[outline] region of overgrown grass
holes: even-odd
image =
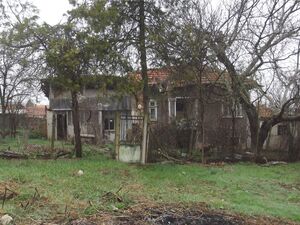
[[[17,138],[9,137],[9,136],[3,139],[4,138],[0,138],[0,150],[7,150],[9,149],[15,151],[22,151],[25,143],[27,142],[27,144],[32,145],[37,145],[50,146],[51,144],[50,140],[49,140],[45,138],[41,139],[42,138],[30,138],[26,140],[25,139],[21,132],[15,137]],[[55,147],[61,148],[68,147],[72,147],[72,146],[69,142],[63,141],[55,141]]]
[[[70,212],[79,216],[83,216],[93,214],[102,209],[110,210],[114,207],[123,208],[141,202],[172,203],[188,203],[204,202],[214,208],[221,209],[252,215],[260,215],[273,216],[300,221],[300,163],[268,167],[264,167],[251,164],[244,164],[227,165],[220,167],[207,167],[199,165],[150,165],[146,166],[130,165],[114,161],[100,155],[89,155],[81,160],[73,159],[43,161],[39,160],[0,160],[0,183],[16,190],[19,194],[16,198],[6,201],[3,212],[12,214],[16,218],[30,218],[36,220],[43,218],[50,218]],[[105,193],[118,191],[121,186],[123,188],[118,192],[124,201],[120,202],[113,198],[104,198]],[[21,207],[20,203],[24,205],[31,201],[35,192],[36,187],[41,197],[25,209]],[[84,176],[76,176],[76,172],[80,169],[84,171]]]

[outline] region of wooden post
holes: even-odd
[[[102,126],[103,122],[102,115],[102,111],[99,111],[98,120],[99,122],[98,123],[99,129],[98,127],[99,133],[99,144],[102,144],[103,142],[103,124]]]
[[[52,111],[52,127],[51,142],[51,150],[53,153],[54,149],[55,133],[56,123],[56,119],[54,111]]]
[[[118,111],[116,111],[115,116],[115,148],[116,160],[119,160],[119,156],[120,140],[120,112]]]
[[[146,164],[147,160],[148,148],[148,140],[149,136],[148,131],[148,113],[145,113],[144,111],[143,124],[143,132],[142,141],[141,158],[141,162],[142,164]]]

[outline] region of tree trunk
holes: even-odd
[[[270,120],[269,120],[262,122],[262,125],[259,130],[258,136],[257,149],[257,153],[259,154],[257,154],[259,157],[263,149],[263,146],[273,126]]]
[[[196,127],[199,129],[200,127],[200,133],[198,129],[197,134],[201,133],[201,143],[202,141],[201,148],[201,153],[202,163],[204,164],[206,163],[205,152],[205,131],[204,127],[205,113],[203,93],[202,81],[202,77],[200,73],[200,78],[199,95],[199,103],[200,105],[199,110],[200,124]]]
[[[1,137],[4,139],[6,136],[6,125],[9,125],[5,122],[7,121],[6,114],[6,109],[3,105],[2,108],[2,119],[1,123],[2,121],[1,130]]]
[[[149,91],[148,84],[147,65],[146,46],[145,41],[146,43],[146,37],[145,32],[146,34],[145,23],[145,9],[144,0],[140,0],[139,3],[139,27],[140,31],[139,38],[139,48],[140,56],[141,72],[143,84],[143,107],[144,111],[143,126],[142,150],[141,159],[141,164],[145,164],[147,160],[148,144],[148,124],[149,120],[148,113]]]
[[[77,92],[73,91],[71,92],[72,100],[72,105],[73,121],[75,145],[75,154],[77,158],[81,158],[82,156],[82,147],[80,133],[80,127],[79,112],[79,108]]]
[[[260,150],[258,148],[258,143],[259,125],[259,119],[258,114],[256,110],[255,106],[250,106],[246,104],[243,104],[243,102],[241,102],[246,112],[248,119],[250,128],[251,146],[252,151],[256,153],[258,155],[260,154]]]
[[[260,155],[263,149],[263,146],[272,128],[272,127],[281,122],[283,122],[283,119],[280,117],[282,116],[273,116],[273,117],[264,121],[259,129],[257,141],[257,156],[261,156]]]

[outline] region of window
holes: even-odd
[[[172,118],[185,118],[187,115],[188,103],[187,105],[189,97],[178,97],[174,98],[169,98],[169,117]]]
[[[238,117],[243,117],[243,110],[241,104],[223,104],[222,107],[222,111],[223,117],[229,117],[227,118]]]
[[[151,121],[157,121],[157,104],[156,100],[151,99],[149,102],[149,117]]]
[[[184,99],[180,98],[176,99],[176,112],[183,112],[185,107],[185,104]]]
[[[277,135],[280,136],[287,135],[288,133],[288,129],[287,125],[278,125],[277,130]]]
[[[110,118],[105,118],[104,121],[104,130],[114,130],[114,119]]]

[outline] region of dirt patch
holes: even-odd
[[[8,200],[9,200],[17,196],[18,195],[17,191],[18,187],[18,184],[12,181],[7,181],[9,182],[1,182],[0,185],[0,199],[2,202],[3,205],[7,199]]]
[[[292,184],[279,183],[280,186],[285,189],[289,191],[300,191],[300,183]]]
[[[70,225],[96,225],[96,224],[85,219],[79,219],[77,220],[72,221],[71,220]]]
[[[209,209],[205,204],[191,205],[187,206],[170,204],[171,205],[163,205],[138,204],[124,211],[111,212],[105,211],[101,211],[87,218],[80,218],[74,215],[66,214],[63,220],[63,216],[56,220],[51,222],[48,220],[49,224],[62,225],[134,225],[300,225],[299,223],[267,217],[253,217],[242,215],[232,214],[222,211],[216,211]],[[31,221],[30,225],[35,225],[48,224],[41,221],[34,223]],[[16,223],[24,225],[28,223],[21,222],[23,223]]]
[[[52,149],[48,146],[42,145],[27,145],[27,147],[23,149],[19,152],[7,150],[4,150],[0,151],[0,158],[7,159],[50,159],[67,158],[71,158],[73,154],[73,153],[72,149],[64,148],[56,148]]]
[[[72,154],[72,150],[67,148],[56,148],[52,149],[48,146],[42,145],[26,145],[28,146],[24,149],[24,153],[25,152],[31,156],[33,156],[37,158],[44,159],[58,158],[65,157],[70,157]]]
[[[222,211],[215,211],[210,209],[204,205],[188,206],[180,206],[176,205],[160,206],[154,205],[151,207],[144,207],[141,205],[136,205],[136,206],[116,215],[107,214],[102,214],[95,218],[95,216],[88,221],[96,224],[111,225],[185,225],[299,225],[299,223],[280,220],[280,219],[265,217],[253,217],[242,215],[226,213]]]

